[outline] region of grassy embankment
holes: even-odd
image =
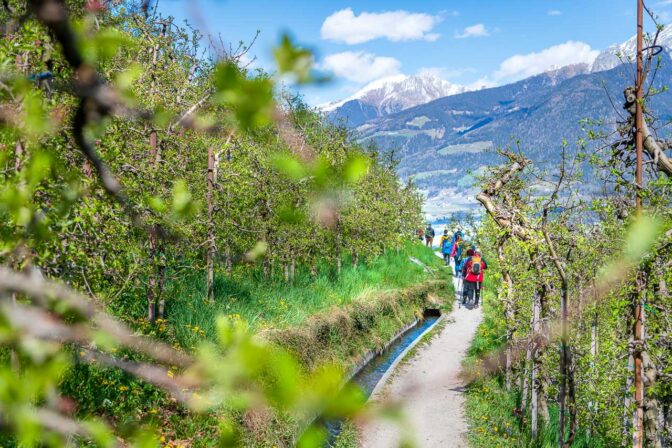
[[[333,267],[321,269],[316,278],[305,271],[298,271],[293,284],[288,284],[279,279],[265,280],[259,275],[217,275],[214,287],[215,299],[212,304],[204,301],[205,277],[201,273],[169,283],[166,288],[168,307],[168,322],[181,346],[189,347],[202,338],[214,338],[214,316],[223,315],[247,321],[254,330],[279,329],[299,326],[311,316],[334,306],[342,307],[358,300],[374,299],[382,294],[400,290],[433,279],[449,279],[444,273],[439,259],[430,251],[419,244],[408,243],[400,252],[391,251],[367,264],[352,267],[348,260],[344,260],[342,273],[336,277]],[[426,272],[421,266],[410,262],[409,257],[414,257],[432,269],[435,276]]]
[[[204,300],[203,273],[167,285],[166,292],[168,307],[167,320],[158,324],[153,331],[162,338],[189,350],[205,339],[215,339],[215,317],[221,314],[248,321],[253,329],[296,355],[307,369],[323,362],[333,362],[346,369],[356,364],[367,351],[381,347],[404,325],[420,315],[424,307],[437,304],[445,297],[452,297],[452,283],[439,258],[419,244],[409,244],[401,251],[388,253],[369,263],[354,268],[346,262],[340,277],[326,269],[316,277],[299,271],[293,285],[287,285],[280,281],[266,281],[256,276],[216,276],[215,299],[211,304]],[[148,422],[158,428],[168,446],[214,446],[218,435],[218,427],[223,419],[236,422],[249,446],[291,446],[300,424],[284,415],[243,415],[231,414],[224,410],[204,415],[195,415],[186,411],[167,398],[163,393],[120,372],[79,365],[66,380],[65,390],[80,402],[82,411],[99,413],[114,420],[120,427]],[[410,261],[409,257],[417,258],[432,269],[430,274],[422,267]]]
[[[552,448],[558,445],[557,438],[558,408],[556,404],[549,402],[550,422],[548,426],[540,428],[539,437],[533,441],[529,428],[530,415],[526,415],[523,422],[514,413],[514,409],[520,408],[520,393],[506,390],[503,372],[482,376],[468,387],[465,404],[467,420],[470,427],[468,438],[472,448]],[[483,304],[484,318],[478,329],[468,353],[466,364],[468,369],[476,368],[479,359],[489,353],[503,349],[506,331],[503,306],[497,301],[496,284],[497,275],[491,274],[493,287],[485,290]],[[584,432],[579,432],[572,446],[578,448],[598,448],[607,447],[601,441],[590,437]]]

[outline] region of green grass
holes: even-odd
[[[205,302],[204,272],[197,271],[191,276],[166,284],[165,297],[167,305],[167,321],[152,324],[142,321],[140,331],[190,349],[203,339],[215,339],[215,319],[217,315],[237,316],[250,322],[253,332],[274,328],[278,330],[264,333],[270,340],[296,355],[306,369],[319,362],[333,362],[347,369],[370,349],[382,347],[401,327],[420,313],[429,295],[452,297],[449,271],[442,267],[442,260],[418,242],[409,243],[402,251],[392,251],[367,264],[354,268],[345,259],[343,272],[337,277],[332,268],[324,267],[315,279],[306,272],[298,272],[294,285],[288,285],[279,279],[268,281],[262,279],[258,272],[251,275],[236,271],[231,277],[221,274],[216,277],[214,304]],[[177,405],[158,389],[117,370],[78,363],[63,379],[63,390],[81,404],[80,412],[95,412],[113,420],[121,427],[132,427],[141,422],[153,424],[167,440],[188,441],[190,446],[201,447],[216,446],[220,421],[230,421],[243,434],[246,447],[269,446],[288,446],[301,424],[283,413],[273,413],[268,421],[251,419],[223,410],[203,415],[194,414]],[[356,432],[351,428],[344,432],[339,447],[352,446]],[[417,258],[432,269],[430,274],[408,258]]]
[[[255,331],[270,328],[282,328],[299,325],[313,314],[330,307],[346,305],[358,297],[365,295],[374,295],[379,292],[404,288],[434,277],[408,259],[411,255],[431,267],[437,275],[444,275],[440,259],[422,245],[414,242],[408,244],[400,251],[390,251],[369,263],[353,268],[348,260],[344,260],[341,276],[334,275],[333,267],[323,267],[315,278],[307,272],[298,271],[293,284],[287,284],[281,279],[267,280],[257,273],[253,275],[234,272],[230,277],[223,273],[217,273],[214,286],[215,298],[212,304],[205,300],[205,275],[201,272],[167,284],[165,292],[166,296],[168,321],[181,345],[185,347],[193,346],[200,338],[215,338],[215,316],[220,315],[246,320]]]
[[[355,424],[351,422],[345,422],[342,427],[340,433],[333,444],[334,448],[359,448],[359,439],[357,429]]]

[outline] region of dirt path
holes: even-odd
[[[405,361],[371,399],[376,400],[389,399],[402,402],[404,414],[412,427],[412,432],[417,446],[422,448],[447,447],[456,448],[468,446],[464,436],[468,428],[464,416],[463,406],[464,400],[464,385],[459,378],[461,364],[482,316],[480,309],[458,308],[456,302],[454,311],[447,318],[447,323],[439,335],[435,336],[429,344],[419,349],[412,359]],[[398,446],[400,439],[399,431],[395,424],[382,421],[375,421],[359,429],[362,448],[390,448]]]

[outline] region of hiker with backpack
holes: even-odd
[[[474,307],[478,309],[482,285],[484,278],[484,272],[487,268],[487,263],[478,250],[471,248],[467,251],[467,258],[464,260],[462,268],[462,273],[464,277],[464,282],[462,299],[462,303],[465,304],[469,298],[474,297]]]
[[[454,239],[452,245],[450,257],[452,257],[454,261],[455,267],[455,277],[459,276],[460,272],[460,263],[462,252],[462,236],[461,232],[455,232]]]
[[[442,255],[445,262],[446,266],[449,266],[452,247],[452,239],[449,235],[448,229],[445,229],[440,241],[440,246]]]
[[[432,246],[433,248],[433,240],[435,236],[435,231],[430,222],[428,225],[426,229],[425,230],[425,238],[426,246],[431,248]]]

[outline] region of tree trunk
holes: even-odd
[[[643,379],[644,335],[644,309],[642,305],[644,288],[643,272],[639,271],[636,277],[636,286],[634,294],[634,316],[632,329],[634,350],[633,349],[634,367],[634,398],[635,410],[633,420],[634,429],[632,442],[634,448],[642,448],[644,445],[644,427],[645,399]]]
[[[569,431],[569,435],[566,442],[566,447],[571,447],[575,439],[576,434],[577,420],[576,397],[575,367],[574,359],[571,351],[571,349],[569,353],[568,378],[568,405],[570,420]]]
[[[294,250],[292,249],[290,252],[290,271],[289,273],[290,277],[290,281],[293,283],[295,279],[296,262]]]
[[[265,256],[263,260],[263,275],[265,279],[269,279],[270,273],[269,265],[269,261],[267,256]]]
[[[536,313],[537,305],[536,298],[532,305],[532,316],[530,322],[530,335],[528,339],[525,358],[521,378],[521,402],[520,406],[522,417],[526,415],[531,372],[530,371],[533,361],[532,362],[535,340],[534,334],[535,316],[539,316]]]
[[[23,143],[19,140],[17,140],[15,147],[15,151],[14,168],[17,173],[21,171],[22,165],[23,157],[25,150]]]
[[[591,376],[595,376],[595,369],[597,364],[598,346],[598,313],[595,311],[591,325],[591,344],[590,348],[591,358],[590,364]],[[598,404],[594,401],[590,401],[588,404],[590,418],[589,421],[588,435],[592,434],[592,428],[598,409]]]
[[[233,259],[232,261],[231,250],[227,245],[225,253],[226,262],[225,260],[226,273],[230,276],[232,273]]]
[[[537,352],[538,352],[540,335],[540,308],[539,297],[535,293],[533,306],[532,345],[532,368],[531,391],[531,430],[532,438],[536,439],[538,435],[539,394],[540,390],[539,385],[540,365]]]
[[[550,382],[547,371],[542,370],[541,364],[549,343],[549,331],[547,319],[549,315],[548,305],[546,299],[548,291],[544,283],[539,290],[540,329],[540,343],[538,344],[536,360],[539,365],[538,370],[539,375],[537,380],[538,394],[539,413],[541,420],[544,425],[548,424],[550,420],[550,416],[548,406],[548,386]]]
[[[565,445],[566,409],[568,377],[569,349],[567,329],[567,307],[568,295],[566,282],[563,281],[561,296],[561,323],[560,366],[559,366],[561,381],[560,380],[559,401],[560,410],[559,417],[559,428],[558,447],[563,448]]]
[[[504,303],[505,307],[506,329],[506,361],[505,382],[507,391],[511,391],[512,373],[512,346],[515,318],[515,314],[512,297],[513,289],[513,282],[508,269],[506,267],[506,261],[503,246],[503,240],[498,246],[498,256],[500,268],[502,275],[503,284],[502,286],[503,290],[500,298]]]
[[[625,390],[623,407],[622,440],[622,444],[621,446],[625,448],[628,444],[632,442],[630,435],[630,430],[632,423],[633,414],[632,405],[632,398],[631,393],[633,385],[634,362],[632,337],[629,337],[629,348],[628,364],[627,368],[628,374],[626,378]]]
[[[337,218],[336,222],[335,231],[335,244],[337,272],[340,276],[342,269],[342,244],[341,225],[340,218]]]
[[[158,286],[157,290],[158,308],[158,318],[163,319],[165,318],[165,298],[163,292],[165,281],[165,264],[162,262],[158,267]]]
[[[153,323],[157,317],[157,308],[156,304],[157,300],[156,293],[157,284],[156,269],[156,247],[157,229],[155,225],[149,232],[149,270],[150,268],[148,283],[147,302],[148,300],[148,320]],[[154,165],[155,156],[157,149],[157,135],[155,131],[151,131],[149,135],[150,152],[151,160],[151,165]]]
[[[150,263],[149,267],[150,271],[149,275],[147,297],[148,312],[147,316],[150,323],[156,321],[156,299],[155,295],[156,287],[155,264],[156,238],[156,233],[153,229],[149,234],[149,257]]]
[[[214,190],[214,151],[212,147],[208,147],[207,192],[206,196],[208,212],[207,235],[208,240],[207,245],[206,269],[207,275],[207,291],[206,296],[208,301],[214,301],[214,267],[215,245],[215,228],[213,219],[214,211],[214,202],[213,198]]]

